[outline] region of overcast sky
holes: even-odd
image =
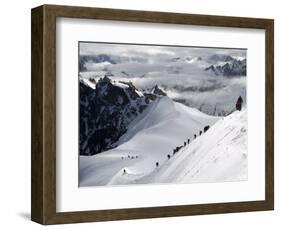
[[[101,43],[94,43],[80,42],[80,55],[96,55],[103,54],[130,57],[136,57],[149,59],[151,62],[155,62],[160,59],[165,59],[179,57],[192,57],[199,56],[203,58],[207,58],[215,54],[221,54],[233,56],[233,57],[246,58],[246,49],[239,49],[213,48],[200,47],[172,46],[167,46],[145,45],[117,44]]]

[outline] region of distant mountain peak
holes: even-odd
[[[210,71],[214,73],[216,75],[221,75],[226,77],[241,76],[246,76],[247,67],[246,66],[246,59],[240,60],[235,59],[230,56],[225,56],[225,62],[220,63],[222,64],[215,65],[213,64],[205,68],[205,71]]]
[[[162,96],[166,96],[167,94],[163,91],[165,90],[161,89],[157,84],[152,88],[151,92],[154,94]]]
[[[210,65],[210,66],[205,68],[204,70],[206,71],[210,71],[214,73],[216,75],[220,75],[219,72],[214,65]]]
[[[176,62],[182,59],[180,58],[182,57],[174,57],[176,58],[172,58],[171,61]]]
[[[111,79],[106,75],[102,78],[100,78],[98,82],[106,82],[110,83],[111,81]]]
[[[96,84],[96,82],[95,78],[91,77],[90,79],[89,77],[89,81],[94,84]]]
[[[213,54],[215,55],[211,55],[208,59],[208,61],[212,63],[223,62],[233,61],[236,58],[231,57],[233,56],[222,54]]]

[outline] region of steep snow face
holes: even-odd
[[[183,145],[188,139],[193,140],[195,134],[199,137],[199,130],[203,131],[204,126],[212,125],[220,118],[210,116],[202,113],[196,109],[194,109],[173,101],[168,97],[164,96],[158,98],[150,104],[147,109],[129,124],[127,132],[121,137],[117,143],[116,148],[93,156],[80,156],[80,172],[79,176],[80,182],[80,186],[89,186],[113,184],[147,183],[140,178],[148,178],[155,173],[156,165],[156,161],[161,166],[167,163],[168,155],[172,156],[175,148]],[[153,183],[161,182],[156,179]]]
[[[184,183],[217,182],[236,181],[247,180],[247,109],[240,112],[236,111],[227,117],[222,118],[205,133],[192,142],[189,146],[183,148],[173,157],[165,162],[160,167],[150,174],[146,176],[134,181],[134,183]]]

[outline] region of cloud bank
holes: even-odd
[[[231,111],[239,95],[240,95],[246,100],[246,76],[229,76],[231,77],[218,76],[210,71],[204,70],[211,65],[223,65],[231,60],[229,57],[239,60],[246,59],[247,50],[243,49],[227,48],[184,47],[178,46],[135,45],[125,44],[91,43],[79,42],[79,57],[80,76],[87,78],[94,78],[95,80],[106,75],[115,80],[130,81],[138,88],[148,90],[156,85],[162,87],[167,93],[174,100],[199,109],[209,114],[222,115]]]

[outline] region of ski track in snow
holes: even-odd
[[[162,97],[154,102],[130,124],[128,131],[119,139],[118,146],[114,149],[92,156],[80,156],[79,177],[80,186],[120,185],[131,184],[164,183],[184,183],[217,182],[247,180],[247,110],[239,112],[237,111],[227,117],[222,118],[209,116],[197,110],[172,101],[167,97]],[[177,146],[181,146],[189,137],[191,144],[185,146],[174,155],[172,151]],[[212,126],[207,132],[199,136],[199,130],[203,130],[206,125]],[[194,134],[198,136],[196,139],[192,139]],[[159,162],[159,167],[156,167],[156,162]],[[169,153],[171,158],[166,158]]]

